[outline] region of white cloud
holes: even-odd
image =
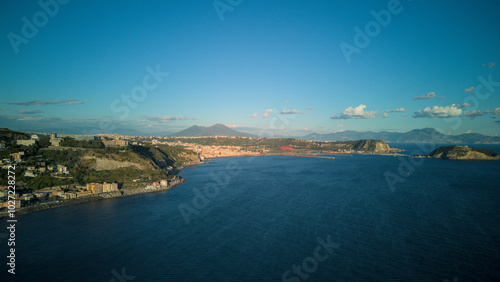
[[[265,110],[263,114],[263,118],[267,118],[269,114],[270,114],[274,111],[272,109],[268,109],[266,110]]]
[[[378,115],[376,111],[363,111],[366,107],[366,105],[360,104],[357,108],[349,107],[347,109],[343,110],[342,114],[339,116],[335,116],[329,117],[332,119],[349,119],[353,118],[360,119],[365,119],[374,118]]]
[[[314,108],[312,107],[309,107],[304,109],[308,110],[314,110]]]
[[[464,92],[474,92],[475,91],[475,87],[472,86],[464,90]]]
[[[408,117],[408,115],[407,114],[403,114],[402,117]]]
[[[258,118],[259,117],[257,113],[252,114],[254,115],[246,116],[249,118]]]
[[[383,118],[388,118],[389,116],[387,112],[384,112],[383,114]]]
[[[464,133],[467,134],[474,132],[472,130],[468,130]]]
[[[462,113],[462,109],[457,108],[457,105],[453,104],[452,105],[443,107],[437,106],[430,107],[426,107],[425,109],[414,112],[413,117],[416,118],[422,118],[426,117],[430,118],[434,117],[439,118],[444,118],[457,117],[461,115]]]
[[[439,97],[434,98],[440,100],[445,99],[446,98],[441,96]]]
[[[429,99],[431,99],[435,97],[436,96],[435,92],[431,92],[427,94],[426,95],[413,97],[414,100]]]
[[[492,110],[488,110],[485,112],[496,115],[500,115],[500,107],[498,107]]]
[[[337,124],[337,127],[344,127],[344,125],[342,124]]]
[[[297,110],[283,110],[285,111],[281,111],[280,114],[304,114],[304,112]]]

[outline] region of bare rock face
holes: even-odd
[[[353,149],[359,151],[363,151],[373,153],[393,153],[398,152],[401,150],[394,148],[390,148],[390,147],[386,142],[379,140],[359,140],[353,147]]]
[[[105,170],[110,170],[125,167],[135,166],[137,168],[141,170],[145,169],[144,165],[126,161],[119,161],[100,158],[96,158],[96,161],[94,169],[98,171]]]
[[[470,148],[467,146],[445,146],[437,149],[428,154],[430,157],[439,159],[460,160],[500,160],[500,154],[487,149],[482,149]]]

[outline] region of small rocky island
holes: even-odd
[[[469,148],[468,146],[443,146],[429,153],[429,157],[438,159],[461,160],[500,160],[500,154],[490,150],[486,149]]]

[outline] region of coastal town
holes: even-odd
[[[69,200],[97,198],[111,198],[131,194],[156,191],[168,189],[182,183],[183,179],[175,175],[161,179],[148,179],[138,178],[131,181],[134,185],[123,187],[123,183],[115,182],[93,182],[80,184],[74,181],[74,173],[68,166],[45,157],[43,151],[67,152],[76,148],[62,146],[74,140],[80,144],[100,144],[105,148],[125,149],[130,143],[121,136],[115,134],[111,135],[63,135],[59,136],[55,133],[51,133],[47,138],[41,138],[42,134],[29,134],[29,138],[7,140],[3,138],[0,142],[0,152],[2,156],[0,163],[1,173],[6,172],[10,167],[22,173],[17,175],[15,179],[23,179],[29,181],[18,181],[14,187],[15,194],[9,193],[11,185],[0,186],[0,213],[6,211],[7,207],[14,203],[15,208],[23,208],[32,207],[45,203],[59,203]],[[31,185],[27,183],[31,180],[35,183],[38,178],[49,178],[67,183],[60,185]],[[33,155],[35,148],[39,148],[37,155]],[[5,133],[6,129],[1,129],[1,133]],[[171,167],[165,171],[171,171]]]
[[[168,189],[185,181],[178,174],[180,168],[186,165],[195,164],[214,158],[242,156],[285,155],[326,158],[321,154],[364,153],[398,153],[398,149],[389,148],[383,141],[367,140],[339,142],[324,142],[286,138],[271,138],[220,136],[174,137],[152,136],[127,136],[115,134],[75,135],[51,133],[23,132],[16,132],[0,128],[0,173],[5,176],[8,169],[14,168],[16,173],[16,182],[15,207],[20,208],[32,207],[45,203],[58,203],[89,198],[106,198],[123,196],[129,194],[149,192]],[[9,205],[8,197],[9,191],[6,178],[2,177],[0,185],[0,213],[6,210]]]

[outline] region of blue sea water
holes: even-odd
[[[6,274],[6,239],[1,237],[0,250],[4,259],[0,281],[305,281],[455,281],[500,281],[500,174],[500,161],[452,161],[429,159],[410,159],[406,157],[353,155],[324,159],[277,156],[221,158],[208,163],[183,169],[182,174],[188,181],[169,191],[128,197],[41,211],[19,216],[16,231],[16,276]],[[403,179],[390,187],[386,176],[393,174]],[[6,233],[6,220],[2,220],[0,232]],[[400,163],[409,163],[412,168],[406,167]]]

